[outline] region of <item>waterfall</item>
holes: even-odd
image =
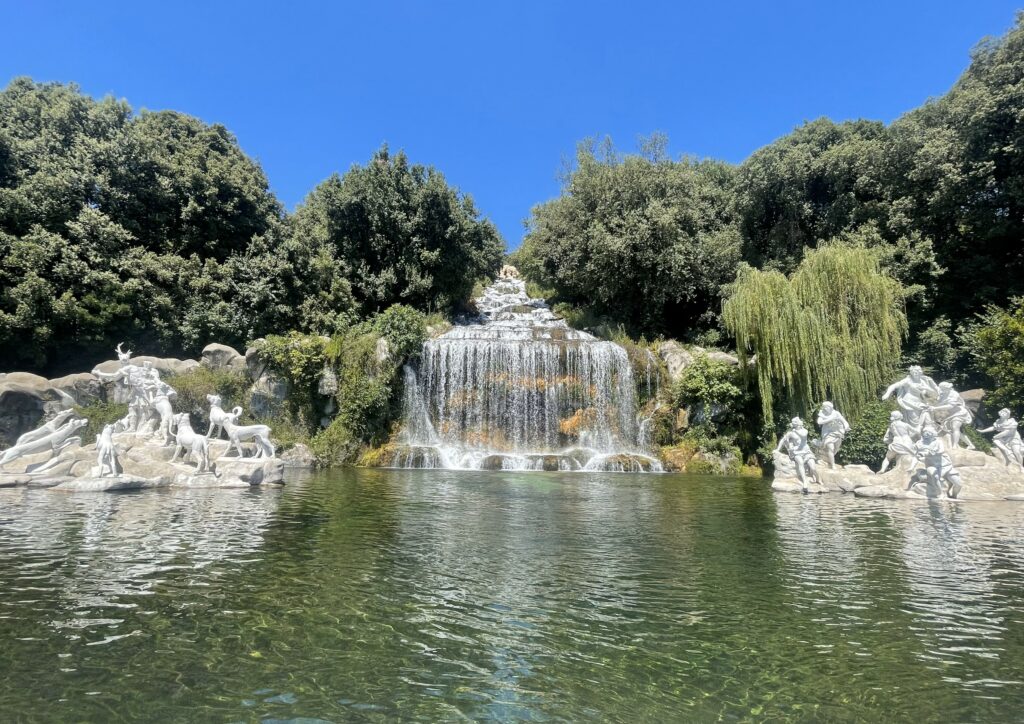
[[[621,346],[573,329],[555,315],[543,300],[528,296],[524,281],[505,277],[490,285],[476,301],[479,317],[425,343],[419,361],[404,368],[405,388],[403,426],[389,463],[398,467],[438,467],[458,469],[658,471],[661,465],[644,448],[642,426],[637,414],[636,382],[627,353]],[[650,386],[649,371],[643,383]]]

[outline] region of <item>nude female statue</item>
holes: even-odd
[[[914,429],[904,421],[902,413],[898,411],[891,411],[890,416],[890,423],[883,439],[889,446],[878,474],[884,474],[891,463],[898,462],[900,458],[914,455]]]
[[[809,492],[808,476],[815,483],[820,484],[817,473],[815,456],[808,444],[808,432],[801,418],[795,416],[790,423],[790,429],[783,435],[774,451],[781,452],[785,447],[788,455],[795,465],[797,474],[804,492]]]
[[[1002,455],[1007,466],[1015,465],[1020,472],[1024,472],[1024,444],[1018,430],[1018,422],[1012,417],[1009,408],[1003,408],[998,413],[998,419],[989,427],[978,431],[984,433],[996,431],[992,441]]]
[[[931,402],[939,398],[939,388],[931,377],[924,375],[921,366],[914,365],[909,368],[907,376],[889,386],[883,395],[881,399],[886,400],[895,393],[896,401],[902,412],[907,423],[915,427],[921,424],[922,415],[927,412]]]
[[[835,409],[831,401],[824,401],[817,416],[817,423],[821,429],[821,450],[830,468],[835,468],[835,455],[841,447],[846,435],[851,429],[849,424],[843,415]]]
[[[936,404],[931,406],[930,411],[933,420],[940,425],[942,430],[949,434],[950,446],[955,449],[959,447],[961,440],[965,441],[967,449],[975,449],[973,444],[966,436],[962,436],[963,425],[972,423],[973,416],[961,395],[955,390],[950,382],[945,381],[939,384],[939,394]]]

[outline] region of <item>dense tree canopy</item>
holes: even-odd
[[[410,164],[404,153],[391,154],[385,145],[366,166],[355,166],[343,176],[334,175],[315,188],[293,217],[293,237],[334,258],[349,281],[354,298],[364,313],[379,311],[392,304],[403,303],[429,310],[448,310],[467,299],[477,278],[497,273],[504,253],[504,243],[492,223],[481,219],[471,198],[448,186],[442,174],[434,168]]]
[[[370,312],[400,301],[425,309],[444,309],[465,299],[477,277],[497,269],[504,246],[490,222],[480,220],[471,200],[446,185],[441,174],[380,151],[369,165],[321,184],[294,218],[286,218],[259,165],[247,156],[226,128],[171,111],[134,113],[124,101],[90,99],[73,86],[16,79],[0,94],[0,368],[52,371],[81,367],[109,355],[114,344],[123,339],[155,351],[195,353],[211,340],[240,346],[258,336],[291,329],[332,334]]]
[[[533,280],[552,288],[558,296],[650,334],[692,335],[713,318],[699,308],[715,309],[719,285],[736,277],[741,259],[753,268],[793,273],[808,249],[834,242],[875,249],[881,270],[898,280],[906,293],[909,330],[907,355],[937,373],[964,383],[990,383],[963,346],[964,333],[976,315],[1024,291],[1024,15],[1004,38],[984,41],[973,53],[970,64],[951,91],[887,125],[866,120],[838,123],[823,118],[808,123],[754,153],[737,167],[709,162],[611,154],[580,153],[559,199],[534,208],[527,237],[515,260]],[[709,248],[729,253],[703,253]]]
[[[719,162],[672,161],[664,155],[660,138],[651,139],[644,155],[619,155],[610,145],[580,144],[574,169],[567,175],[561,197],[534,208],[528,236],[514,259],[533,280],[554,289],[560,300],[576,304],[585,304],[639,332],[679,333],[692,327],[718,307],[719,287],[733,277],[740,257],[741,241],[732,208],[733,169]]]

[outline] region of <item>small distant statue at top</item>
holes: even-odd
[[[508,264],[504,264],[499,271],[499,278],[506,279],[518,279],[520,275],[516,267]]]
[[[998,413],[998,419],[989,427],[978,431],[982,433],[995,432],[993,443],[1003,456],[1007,466],[1015,465],[1020,472],[1024,472],[1024,443],[1018,430],[1018,423],[1011,415],[1011,411],[1007,408],[1003,408]]]
[[[795,416],[790,423],[790,428],[780,439],[774,451],[780,454],[785,447],[788,455],[795,465],[797,475],[804,492],[808,492],[809,488],[808,478],[819,485],[815,456],[808,443],[808,432],[801,418]]]
[[[824,401],[817,415],[817,423],[821,429],[820,450],[830,468],[835,468],[835,456],[841,447],[846,435],[851,429],[849,423],[841,413],[835,409],[833,403],[829,401]]]
[[[921,366],[914,365],[909,367],[907,376],[889,386],[883,395],[881,399],[886,400],[895,393],[897,404],[900,408],[907,423],[914,427],[921,426],[922,418],[928,411],[931,403],[939,398],[939,388],[931,377],[924,375]]]

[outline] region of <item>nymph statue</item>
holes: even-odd
[[[784,447],[788,455],[795,465],[797,475],[804,492],[808,492],[809,488],[808,478],[814,482],[819,484],[815,457],[808,443],[808,432],[801,418],[793,417],[788,430],[780,439],[775,451],[780,453]]]
[[[142,385],[142,381],[148,376],[148,370],[151,366],[148,362],[141,366],[131,363],[132,350],[122,350],[122,343],[118,343],[116,350],[117,356],[121,367],[113,373],[107,373],[94,368],[91,373],[100,379],[120,384],[128,390],[129,398],[127,415],[115,424],[115,432],[125,431],[137,432],[147,416],[145,412],[148,405]]]
[[[40,437],[18,444],[4,451],[0,458],[0,466],[26,456],[44,452],[50,452],[52,458],[67,448],[81,443],[81,438],[74,433],[89,423],[84,419],[73,419],[56,429]]]
[[[998,419],[989,427],[978,431],[983,433],[994,432],[993,443],[1002,455],[1007,466],[1015,465],[1020,472],[1024,472],[1024,444],[1018,429],[1018,422],[1012,417],[1009,408],[1003,408],[998,413]]]
[[[968,449],[974,450],[974,446],[967,437],[962,435],[962,427],[972,422],[973,416],[962,397],[953,387],[952,382],[944,381],[938,385],[939,392],[937,400],[930,408],[930,414],[934,423],[940,426],[940,430],[949,437],[949,443],[952,449],[958,448],[962,440]]]
[[[846,435],[851,429],[849,424],[843,415],[836,409],[831,401],[824,401],[817,415],[817,423],[821,429],[821,435],[820,450],[830,468],[835,468],[835,455],[841,447]]]
[[[915,427],[921,424],[923,414],[927,412],[930,404],[939,397],[939,388],[931,377],[924,375],[921,366],[914,365],[909,368],[907,376],[889,386],[883,395],[881,399],[886,400],[895,393],[896,401],[902,412],[907,423]]]
[[[96,477],[103,477],[116,476],[121,472],[116,449],[113,439],[114,425],[108,423],[96,438],[97,460]]]
[[[927,488],[933,491],[942,489],[948,483],[948,497],[956,498],[962,488],[961,478],[937,437],[937,431],[932,427],[925,427],[922,431],[920,440],[914,446],[915,457],[923,463],[925,472],[927,476]],[[919,480],[916,474],[908,485],[908,489],[914,489]]]
[[[884,474],[891,464],[897,462],[902,458],[915,456],[914,443],[914,429],[903,420],[903,414],[899,411],[892,411],[889,418],[890,422],[883,439],[888,445],[887,451],[878,474]]]

